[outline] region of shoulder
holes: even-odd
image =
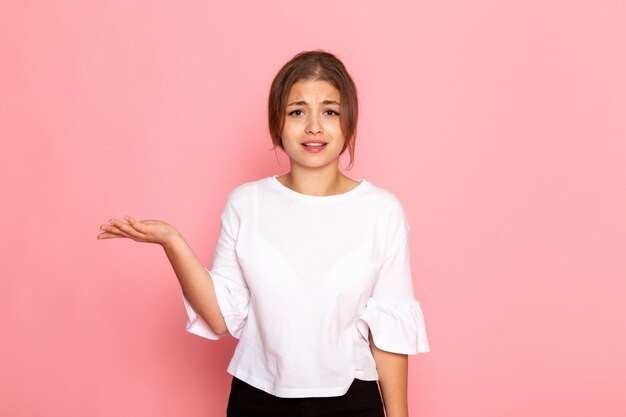
[[[402,204],[398,196],[386,189],[371,184],[371,198],[373,202],[367,203],[375,208],[375,216],[378,221],[379,228],[377,228],[379,236],[383,238],[387,246],[393,244],[401,244],[406,241],[409,229],[409,222]]]
[[[227,198],[227,205],[234,206],[245,204],[251,201],[260,188],[266,187],[268,182],[269,178],[263,178],[258,180],[246,182],[239,185],[234,188],[229,194]]]
[[[227,197],[221,216],[223,224],[230,229],[235,229],[242,219],[251,212],[253,206],[253,202],[258,189],[266,184],[268,179],[264,178],[259,180],[242,183],[231,190]]]
[[[368,182],[368,191],[364,197],[368,199],[367,203],[376,207],[377,211],[387,213],[391,215],[397,215],[404,216],[404,211],[403,206],[399,198],[392,192],[384,188],[377,186],[370,182]]]

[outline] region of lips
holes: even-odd
[[[302,143],[302,145],[307,152],[315,153],[323,150],[327,144],[328,143],[320,140],[309,140]]]
[[[302,144],[303,146],[308,147],[313,147],[317,148],[325,146],[328,143],[320,140],[310,140],[303,143]]]

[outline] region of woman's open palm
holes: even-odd
[[[137,220],[129,216],[125,216],[126,222],[113,218],[109,220],[109,224],[102,224],[99,229],[103,231],[96,237],[99,239],[122,238],[128,238],[138,242],[143,242],[154,243],[162,245],[168,242],[176,233],[176,229],[167,223],[159,220]]]

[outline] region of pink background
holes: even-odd
[[[626,4],[621,1],[496,1],[376,2],[352,1],[146,2],[13,1],[0,4],[0,183],[2,200],[0,222],[0,416],[223,416],[231,380],[225,370],[236,342],[232,338],[215,343],[184,332],[186,317],[177,281],[160,247],[126,241],[96,241],[99,224],[126,214],[169,221],[180,229],[205,263],[210,263],[226,195],[236,184],[287,171],[288,162],[271,151],[265,109],[269,83],[280,66],[300,50],[323,48],[342,58],[358,83],[362,107],[355,168],[347,174],[389,189],[402,199],[410,223],[415,292],[424,309],[432,353],[410,357],[410,405],[412,416],[479,417],[526,416],[625,416],[626,288]]]

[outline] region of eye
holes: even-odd
[[[293,116],[299,116],[303,115],[303,111],[299,109],[297,109],[288,113],[288,115]]]
[[[327,110],[324,113],[330,116],[338,116],[340,115],[337,111],[333,110],[329,110],[331,109]]]

